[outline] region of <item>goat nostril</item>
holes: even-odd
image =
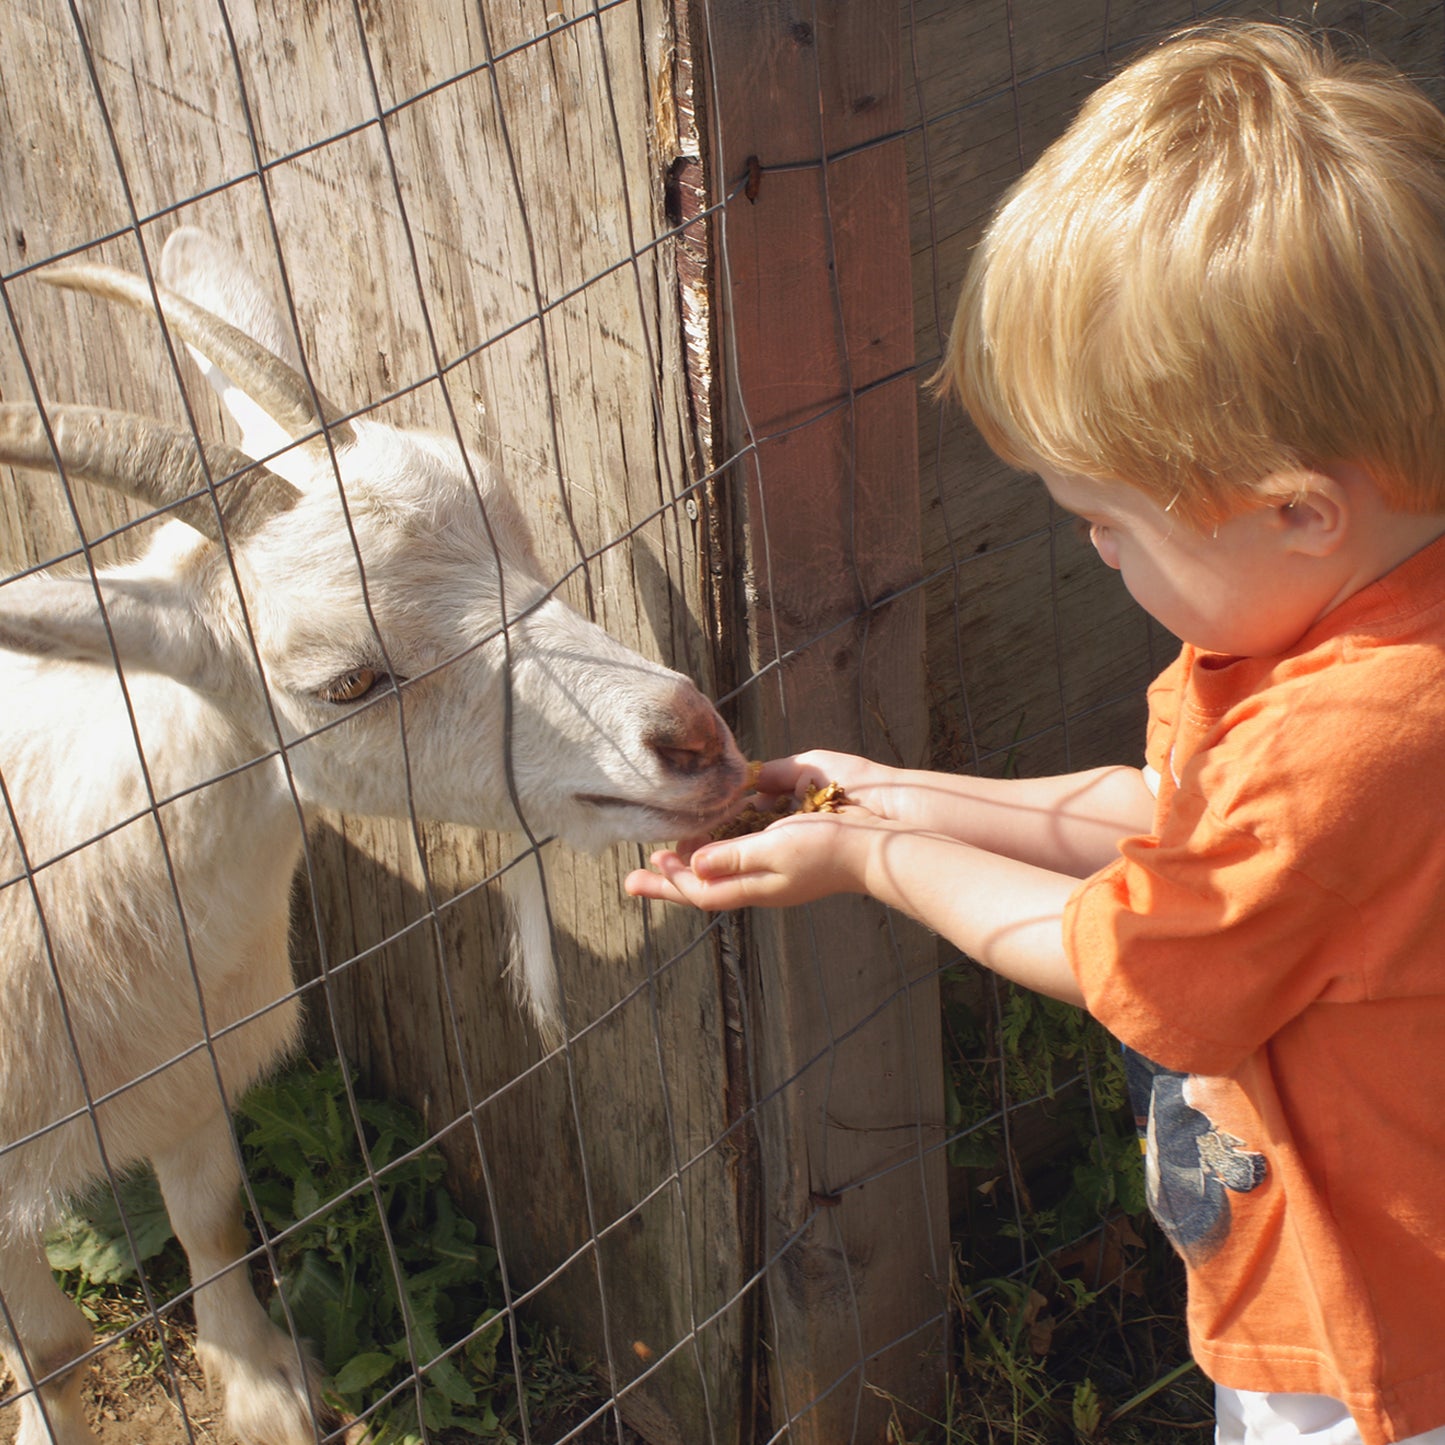
[[[645,736],[644,742],[667,772],[680,777],[694,777],[718,766],[728,753],[730,734],[712,705],[689,683],[683,683],[669,696],[666,708]]]
[[[715,748],[695,746],[682,746],[653,743],[653,750],[668,770],[684,775],[693,775],[702,770],[708,763],[711,756],[715,754]]]

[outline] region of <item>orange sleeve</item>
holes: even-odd
[[[1197,796],[1177,793],[1162,835],[1125,840],[1120,859],[1086,881],[1071,895],[1064,917],[1065,948],[1091,1013],[1117,1038],[1163,1066],[1188,1073],[1227,1074],[1325,991],[1336,963],[1328,943],[1348,921],[1352,906],[1294,870],[1254,835],[1216,824]]]
[[[1323,779],[1276,767],[1278,733],[1270,718],[1253,712],[1243,725],[1212,732],[1204,749],[1182,765],[1173,755],[1179,740],[1199,725],[1184,718],[1186,684],[1198,653],[1187,645],[1150,687],[1146,762],[1161,775],[1154,834],[1123,840],[1118,860],[1080,885],[1069,899],[1064,918],[1064,947],[1091,1013],[1120,1040],[1165,1067],[1188,1073],[1226,1074],[1326,991],[1339,964],[1329,945],[1345,923],[1354,923],[1352,904],[1320,884],[1294,848],[1297,841],[1278,821],[1298,817],[1300,785],[1324,798],[1332,792]],[[1313,747],[1314,758],[1328,757],[1331,750]]]

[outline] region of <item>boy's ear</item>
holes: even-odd
[[[1268,490],[1278,522],[1281,538],[1288,550],[1298,555],[1325,557],[1333,554],[1344,542],[1349,530],[1353,511],[1353,497],[1349,485],[1328,472],[1310,469],[1270,477]]]

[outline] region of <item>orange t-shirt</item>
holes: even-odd
[[[1366,1445],[1383,1445],[1445,1424],[1445,540],[1437,541],[1330,613],[1286,655],[1248,660],[1185,649],[1151,688],[1147,762],[1161,775],[1153,835],[1124,840],[1120,858],[1076,889],[1064,917],[1065,946],[1090,1010],[1126,1047],[1154,1209],[1188,1264],[1191,1347],[1205,1373],[1233,1389],[1327,1394],[1348,1405]]]

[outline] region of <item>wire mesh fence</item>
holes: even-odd
[[[716,1442],[985,1439],[971,1409],[1005,1321],[1031,1381],[1048,1371],[1056,1299],[1119,1298],[1139,1281],[1131,1138],[1107,1044],[1078,1019],[998,989],[923,932],[856,899],[775,916],[701,918],[624,899],[620,881],[646,844],[725,804],[750,758],[821,744],[915,765],[1036,774],[1137,757],[1144,688],[1172,648],[1047,503],[928,393],[970,247],[997,196],[1139,40],[1202,15],[1270,12],[1333,26],[1438,86],[1445,18],[1438,3],[1266,6],[1018,0],[855,7],[625,0],[555,11],[540,3],[96,4],[17,0],[0,11],[1,421],[1,703],[0,1338],[8,1339],[0,1440],[326,1440],[366,1426],[394,1438]],[[1021,1407],[1038,1439],[1092,1430],[1130,1391],[1095,1412],[1077,1390]],[[244,330],[283,363],[251,377],[246,350],[163,299],[170,290]],[[137,277],[127,305],[115,277],[45,284],[93,261]],[[1134,1356],[1139,1394],[1185,1366]],[[135,1403],[139,1374],[162,1381],[154,1407]],[[235,385],[207,387],[195,352]],[[1156,1439],[1199,1426],[1176,1412]],[[50,1289],[57,1267],[80,1314]]]

